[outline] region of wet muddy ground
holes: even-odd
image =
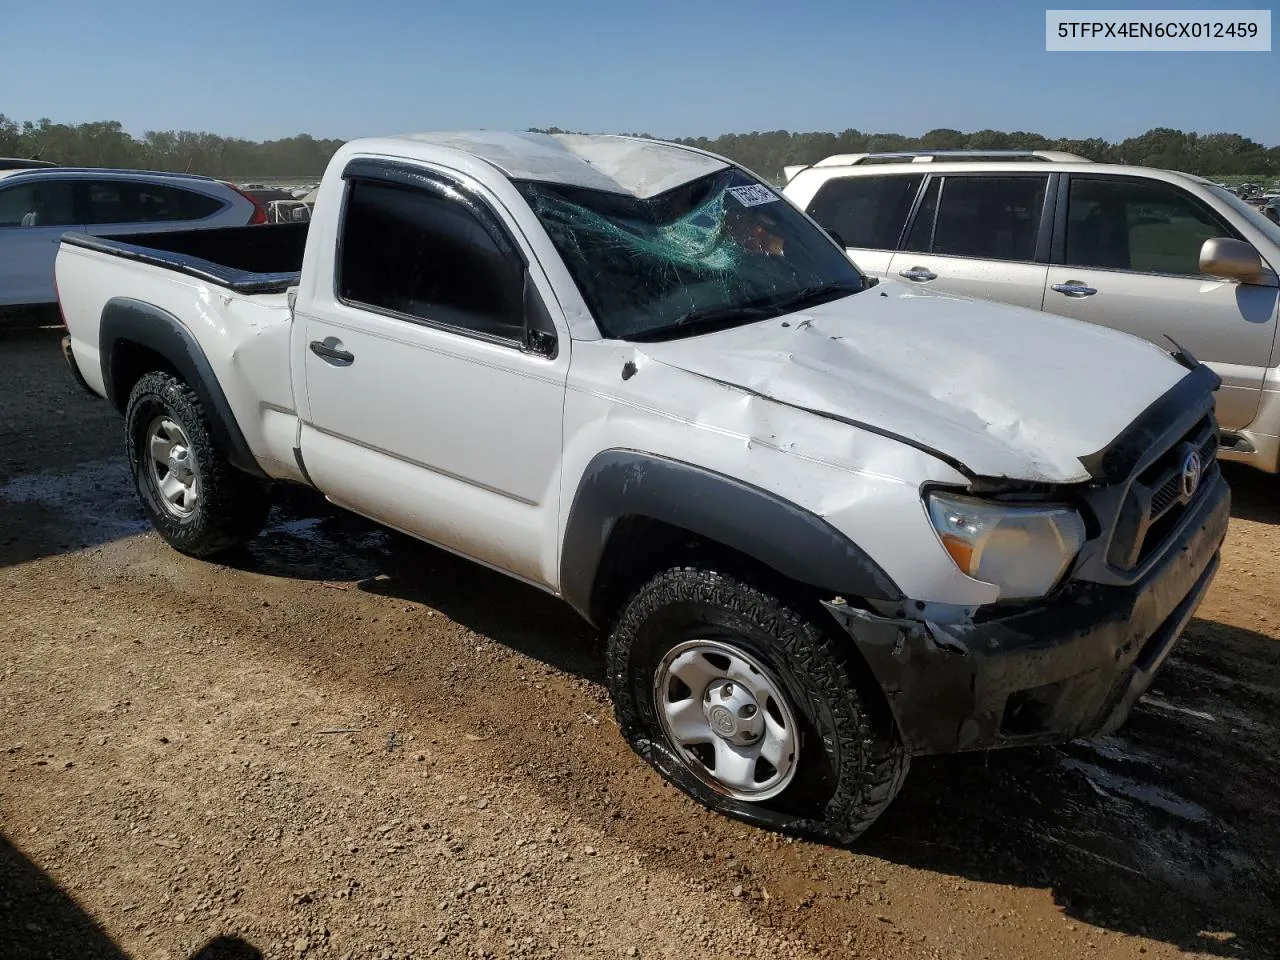
[[[557,601],[455,558],[336,511],[303,492],[283,496],[266,533],[232,565],[199,563],[172,552],[144,524],[125,471],[118,418],[74,387],[61,362],[54,331],[0,332],[0,958],[499,957],[513,956],[1035,958],[1280,955],[1280,479],[1230,470],[1236,505],[1222,571],[1186,637],[1124,729],[1102,742],[916,762],[903,794],[873,832],[851,851],[789,841],[712,816],[664,785],[621,742],[601,682],[601,646]]]

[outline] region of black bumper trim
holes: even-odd
[[[71,344],[71,338],[68,334],[61,339],[61,347],[65,360],[76,383],[87,393],[96,399],[102,399],[89,385],[81,372],[75,359]]]
[[[1055,742],[1111,732],[1121,725],[1181,636],[1216,574],[1230,511],[1230,491],[1220,474],[1159,564],[1137,583],[1127,586],[1074,582],[1044,603],[986,622],[945,626],[913,620],[883,618],[840,602],[825,605],[857,646],[886,695],[908,751],[919,755]]]

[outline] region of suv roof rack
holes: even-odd
[[[16,173],[27,174],[47,173],[61,176],[66,175],[80,176],[86,174],[107,177],[123,176],[128,177],[168,178],[207,181],[213,181],[217,179],[206,175],[186,173],[179,171],[167,171],[125,168],[81,166],[63,166],[52,164],[48,167],[44,166],[4,171]]]
[[[1052,162],[1088,162],[1083,157],[1059,151],[1037,150],[938,150],[934,151],[906,151],[834,155],[818,162],[813,166],[829,166],[895,162],[907,162],[916,163],[925,162],[968,161],[989,159],[994,160],[1026,160]]]
[[[1089,162],[1087,158],[1060,151],[1036,150],[921,150],[871,153],[858,153],[833,155],[811,164],[791,165],[784,167],[784,178],[788,182],[800,171],[809,167],[824,167],[900,163],[958,162],[990,160],[1056,162]]]
[[[0,157],[0,170],[37,169],[41,169],[57,167],[57,163],[31,158],[18,158]]]

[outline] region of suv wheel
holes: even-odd
[[[631,746],[671,782],[713,810],[772,829],[810,836],[828,842],[849,843],[869,828],[898,793],[910,763],[878,689],[867,684],[858,664],[840,653],[819,620],[755,585],[708,570],[678,568],[661,573],[640,589],[624,609],[609,640],[607,670],[619,725]]]
[[[264,524],[270,504],[270,486],[232,467],[215,444],[199,400],[190,386],[169,374],[154,372],[141,377],[131,392],[126,411],[126,447],[137,490],[150,521],[163,538],[177,550],[196,557],[209,557],[230,550],[255,536]]]

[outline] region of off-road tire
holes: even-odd
[[[229,552],[257,535],[265,522],[271,501],[271,486],[233,467],[214,439],[200,401],[189,385],[168,373],[154,372],[143,375],[132,388],[125,413],[126,451],[137,490],[148,519],[168,544],[182,553],[203,559]],[[157,415],[174,421],[186,435],[200,489],[197,503],[189,517],[177,518],[165,508],[150,466],[146,433]]]
[[[833,625],[823,625],[820,609],[806,613],[804,601],[781,599],[765,586],[705,569],[675,568],[658,574],[635,593],[619,615],[607,643],[607,673],[618,724],[631,747],[669,781],[712,810],[767,828],[840,845],[852,843],[878,819],[900,790],[910,764],[882,694],[855,653],[839,649],[844,642]],[[732,798],[713,790],[692,772],[677,747],[668,741],[658,718],[653,689],[655,671],[667,652],[684,640],[710,638],[735,645],[768,668],[782,684],[800,728],[800,756],[794,780],[775,798],[753,803]]]

